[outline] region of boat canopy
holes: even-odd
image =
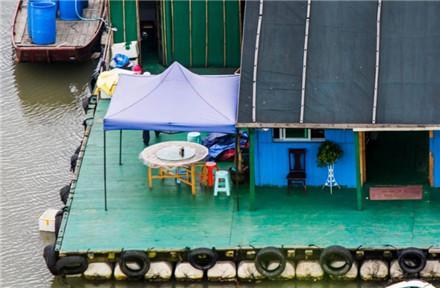
[[[174,131],[193,131],[234,133],[237,115],[237,105],[239,89],[239,75],[199,75],[190,71],[177,62],[175,62],[161,74],[148,76],[132,75],[121,75],[104,120],[104,130],[151,130]]]

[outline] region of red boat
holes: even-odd
[[[15,57],[17,62],[44,62],[48,63],[55,62],[80,62],[89,60],[94,51],[99,51],[100,39],[104,26],[104,20],[90,20],[64,21],[57,18],[56,29],[56,43],[49,45],[37,45],[33,44],[28,34],[27,21],[27,16],[28,0],[19,0],[15,14],[13,19],[12,42],[15,49]],[[89,6],[83,10],[83,17],[87,19],[105,19],[107,12],[106,0],[89,0]]]

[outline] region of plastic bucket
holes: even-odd
[[[38,2],[52,2],[56,3],[57,6],[56,6],[58,10],[58,1],[60,0],[28,0],[27,15],[27,21],[28,25],[27,26],[28,30],[28,34],[31,39],[32,37],[32,16],[31,18],[32,12],[32,7],[31,3]]]
[[[59,0],[59,10],[60,14],[59,15],[61,20],[80,20],[80,17],[82,17],[83,7],[83,0]]]
[[[56,4],[53,2],[31,2],[32,11],[31,15],[32,23],[32,29],[31,33],[32,37],[32,43],[40,45],[45,45],[52,44],[56,42]]]
[[[188,142],[199,143],[200,145],[201,141],[201,136],[199,132],[189,132],[187,135],[187,140]]]

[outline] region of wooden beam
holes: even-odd
[[[349,123],[327,123],[323,124],[317,123],[263,123],[259,122],[243,123],[244,122],[235,124],[237,128],[306,128],[315,129],[319,128],[328,129],[352,129],[357,132],[362,131],[424,131],[431,130],[440,131],[440,125],[426,124],[425,125],[419,124],[371,124],[367,123],[363,124]]]
[[[431,152],[429,152],[429,183],[431,187],[434,185],[434,160],[433,153]]]
[[[250,211],[254,211],[256,209],[255,204],[256,193],[255,188],[255,144],[256,146],[255,139],[255,130],[253,129],[249,129],[249,182],[249,209]]]
[[[363,208],[363,186],[361,181],[361,177],[360,158],[361,158],[359,146],[359,132],[354,132],[355,153],[355,157],[356,161],[355,160],[356,170],[356,188],[357,210],[362,210]]]
[[[433,187],[434,183],[434,156],[431,149],[432,149],[431,144],[433,143],[432,140],[434,137],[434,131],[430,130],[432,131],[429,131],[430,152],[429,153],[429,174],[428,172],[429,182],[430,186]]]
[[[366,165],[366,156],[365,137],[365,132],[358,132],[359,134],[359,140],[360,166],[360,170],[361,184],[363,185],[366,181],[367,176]]]

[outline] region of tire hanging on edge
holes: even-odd
[[[197,269],[205,271],[210,269],[211,268],[216,264],[218,258],[218,254],[214,249],[204,248],[195,248],[197,249],[190,250],[187,257],[188,261],[191,265],[193,267]]]
[[[273,278],[277,277],[282,274],[286,266],[287,261],[285,256],[281,249],[274,247],[265,247],[257,252],[255,259],[255,266],[258,272],[263,275],[269,278]],[[271,267],[274,263],[277,264],[274,268]]]
[[[119,265],[121,270],[128,278],[133,279],[142,279],[147,272],[150,268],[150,261],[146,253],[142,251],[134,250],[128,250],[122,252],[120,256]],[[139,268],[134,270],[129,263],[136,263]]]
[[[70,275],[81,274],[87,270],[88,266],[88,262],[85,256],[77,255],[74,255],[70,256],[60,257],[56,263],[56,269],[59,273],[59,275]]]
[[[69,196],[71,185],[72,184],[68,184],[61,188],[59,192],[60,198],[60,199],[65,206],[66,204]]]
[[[51,244],[44,247],[43,254],[44,260],[45,258],[46,265],[49,271],[55,276],[60,275],[59,271],[56,268],[56,264],[58,260],[58,253],[59,252],[55,251],[55,245],[53,244]]]
[[[320,263],[323,270],[328,274],[334,276],[340,276],[346,274],[351,268],[353,264],[353,258],[351,252],[347,249],[341,246],[335,245],[334,246],[330,246],[326,248],[321,252],[320,259]],[[337,267],[334,263],[338,263]]]
[[[424,269],[426,265],[427,257],[426,253],[419,249],[415,248],[409,248],[399,251],[398,256],[398,261],[399,265],[403,272],[407,273],[408,274],[414,274],[418,273]]]

